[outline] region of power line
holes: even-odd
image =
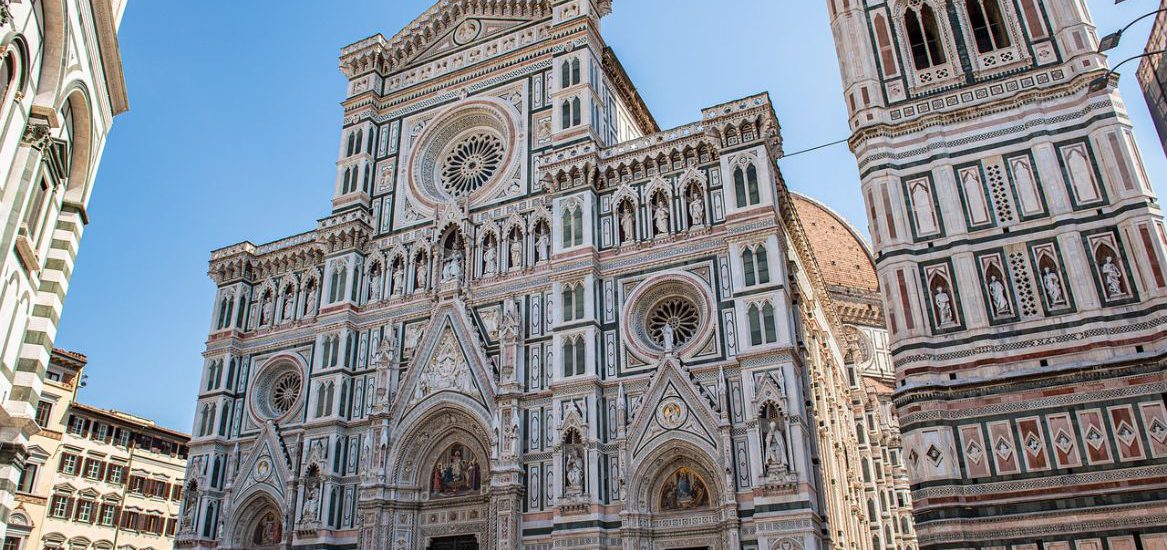
[[[848,142],[848,139],[843,139],[836,141],[832,142],[802,150],[792,153],[784,154],[782,158],[787,158],[821,149],[832,146],[842,144]]]

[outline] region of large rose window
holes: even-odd
[[[409,154],[408,169],[413,199],[430,208],[449,203],[453,199],[469,198],[472,204],[492,195],[521,169],[518,160],[523,153],[514,116],[510,109],[490,99],[468,101],[453,107],[450,111],[426,123],[416,125],[420,130]]]
[[[469,194],[483,186],[494,177],[502,163],[504,155],[504,143],[495,133],[488,131],[476,131],[455,142],[443,159],[441,174],[443,187],[451,196],[460,197]]]
[[[666,353],[689,357],[697,353],[710,339],[713,333],[715,321],[714,300],[705,281],[688,272],[680,271],[656,275],[641,282],[628,295],[621,318],[624,337],[630,351],[647,362]]]
[[[303,376],[299,367],[289,360],[278,360],[264,366],[259,372],[252,386],[251,407],[255,416],[261,420],[277,420],[287,415],[295,409],[300,402],[303,391]]]
[[[648,316],[648,333],[651,339],[662,348],[666,347],[666,325],[671,332],[669,344],[673,346],[682,346],[691,340],[697,331],[701,320],[698,308],[691,299],[684,297],[671,297],[659,302],[650,309]]]

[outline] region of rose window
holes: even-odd
[[[260,421],[280,419],[292,413],[301,401],[303,391],[304,377],[300,368],[288,361],[275,361],[264,366],[260,369],[252,386],[250,403],[252,412]]]
[[[671,297],[657,303],[649,312],[647,321],[650,338],[658,345],[663,347],[665,345],[664,326],[670,326],[673,332],[673,346],[681,346],[690,341],[698,329],[700,322],[700,316],[698,308],[691,300],[681,297]]]
[[[444,188],[453,196],[458,197],[466,195],[476,190],[492,179],[502,163],[504,155],[504,146],[500,137],[488,132],[478,132],[469,135],[459,141],[451,148],[442,161],[441,175]]]
[[[273,411],[280,415],[287,413],[295,404],[299,396],[302,383],[299,374],[295,372],[285,372],[278,377],[272,387],[270,404]]]

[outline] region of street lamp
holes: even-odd
[[[1124,60],[1113,67],[1103,75],[1091,81],[1089,88],[1090,92],[1095,93],[1104,90],[1109,84],[1111,75],[1117,75],[1118,68],[1131,61],[1151,56],[1165,53],[1167,50],[1156,50],[1158,51],[1147,52]]]
[[[1118,31],[1105,36],[1100,40],[1098,52],[1104,52],[1115,48],[1120,44],[1123,33],[1135,24],[1144,19],[1162,12],[1167,11],[1167,8],[1162,8],[1143,15],[1137,18]],[[1124,0],[1116,0],[1116,4],[1120,3]]]

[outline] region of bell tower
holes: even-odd
[[[1167,352],[1167,249],[1161,213],[1132,133],[1129,116],[1098,46],[1098,37],[1084,0],[827,0],[852,132],[850,145],[858,163],[897,372],[896,404],[900,417],[921,548],[1167,548],[1167,519],[1161,503],[1167,454],[1164,359]]]

